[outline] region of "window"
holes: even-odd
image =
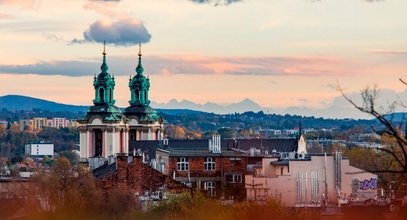
[[[137,88],[135,91],[135,98],[137,102],[140,100],[140,96],[139,91]]]
[[[214,158],[210,157],[206,157],[208,158],[205,158],[204,167],[205,171],[215,171],[216,169],[216,164]]]
[[[101,88],[99,90],[99,96],[100,102],[102,102],[103,104],[104,100],[104,90],[105,89]]]
[[[189,163],[187,158],[183,157],[179,158],[178,157],[177,170],[180,171],[188,171],[189,169]]]
[[[241,158],[237,157],[233,158],[230,158],[230,161],[231,165],[236,166],[240,166],[241,164]]]
[[[227,182],[232,183],[242,183],[242,175],[240,174],[230,174],[232,175],[227,175],[226,178],[227,178]]]
[[[216,196],[216,192],[215,188],[216,184],[215,182],[204,182],[204,190],[206,190],[209,196]]]
[[[284,173],[284,167],[281,167],[280,170],[281,175],[285,174]]]

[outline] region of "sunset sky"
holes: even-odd
[[[143,62],[146,74],[150,76],[151,82],[150,98],[157,102],[167,102],[171,99],[185,99],[200,103],[212,102],[221,103],[239,102],[247,97],[264,107],[273,108],[301,107],[313,109],[327,109],[340,94],[336,89],[337,82],[349,93],[356,93],[368,85],[377,85],[391,94],[402,93],[406,88],[398,79],[407,79],[407,0],[401,0],[146,0],[96,1],[74,0],[70,1],[48,0],[0,0],[0,95],[19,94],[70,104],[90,105],[93,97],[93,76],[100,71],[103,46],[103,39],[107,41],[107,59],[110,71],[116,78],[116,98],[118,106],[127,106],[129,97],[128,80],[137,64],[138,42],[143,42]]]

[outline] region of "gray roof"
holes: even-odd
[[[274,138],[270,139],[237,139],[236,141],[235,148],[245,150],[250,150],[250,148],[262,149],[267,150],[268,150],[270,154],[274,149],[278,152],[290,152],[297,151],[298,147],[298,139],[296,138]]]
[[[163,141],[130,141],[129,146],[129,153],[133,153],[133,149],[140,149],[147,154],[150,159],[155,157],[155,153],[156,149],[162,149],[169,152],[170,156],[215,156],[220,154],[209,153],[209,141],[207,140],[169,140],[167,145],[163,145]],[[271,139],[221,139],[222,156],[238,156],[243,154],[232,149],[238,149],[243,151],[247,151],[253,148],[267,150],[271,153],[274,149],[278,152],[290,152],[297,151],[298,145],[298,138],[275,138]]]
[[[116,163],[113,163],[109,165],[110,164],[106,163],[105,164],[93,170],[92,171],[92,172],[96,179],[100,179],[109,174],[115,171],[116,169]]]

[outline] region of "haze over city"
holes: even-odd
[[[383,90],[383,104],[388,103],[387,97],[395,97],[396,93],[405,98],[405,86],[397,80],[405,76],[407,49],[405,42],[407,35],[407,2],[402,0],[382,1],[363,0],[337,1],[291,0],[287,1],[267,0],[258,0],[199,1],[195,0],[137,1],[90,1],[0,0],[0,57],[0,95],[16,94],[30,96],[68,104],[89,105],[93,95],[91,85],[94,74],[99,72],[104,39],[107,43],[107,61],[110,71],[116,78],[116,98],[118,106],[126,106],[128,98],[127,81],[137,64],[138,42],[142,42],[145,71],[152,81],[150,98],[157,103],[166,103],[172,99],[187,100],[197,103],[213,102],[222,104],[239,102],[247,98],[272,112],[283,112],[331,117],[368,117],[359,113],[344,101],[336,88],[338,83],[348,92],[356,96],[365,86],[377,84]]]

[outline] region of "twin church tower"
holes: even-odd
[[[115,104],[114,96],[115,78],[108,71],[105,48],[103,52],[103,61],[100,67],[101,71],[94,79],[93,84],[95,93],[95,97],[93,101],[93,106],[90,107],[85,117],[79,121],[80,125],[80,157],[82,162],[88,162],[90,158],[98,158],[102,160],[118,153],[128,153],[129,149],[129,143],[133,141],[144,140],[158,140],[162,138],[163,125],[163,121],[157,114],[155,110],[150,107],[149,94],[150,83],[148,78],[143,75],[144,70],[142,63],[141,44],[139,44],[138,64],[135,70],[136,74],[129,79],[130,97],[129,106],[122,112]]]

